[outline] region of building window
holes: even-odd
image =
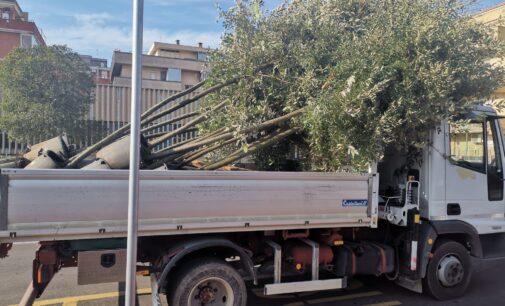
[[[100,78],[103,79],[108,79],[108,75],[106,70],[101,70],[100,73]]]
[[[177,82],[181,82],[182,78],[182,74],[181,69],[171,68],[170,67],[167,71],[167,81]]]
[[[149,75],[149,79],[152,80],[156,80],[158,79],[155,72],[150,72]]]
[[[1,11],[0,10],[1,14],[1,18],[6,20],[10,20],[10,11],[7,9],[6,8],[3,12]]]
[[[32,43],[32,35],[28,35],[22,34],[21,37],[21,47],[24,48],[31,48],[33,44]]]
[[[158,55],[159,56],[175,58],[180,58],[180,55],[178,51],[173,51],[162,49],[161,49]]]
[[[197,55],[197,59],[200,61],[206,61],[207,59],[207,54],[202,52],[198,52]]]

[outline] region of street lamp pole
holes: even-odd
[[[127,260],[126,275],[126,286],[125,305],[130,306],[135,306],[136,300],[136,274],[137,254],[138,220],[139,192],[139,175],[140,153],[140,135],[141,113],[142,66],[143,26],[143,20],[144,0],[133,0],[133,26],[132,49],[132,81],[131,104],[131,119],[129,177],[128,212]]]

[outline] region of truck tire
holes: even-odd
[[[245,306],[247,302],[247,295],[246,286],[243,279],[238,272],[224,261],[212,258],[200,258],[186,263],[179,268],[176,273],[176,277],[170,281],[171,284],[167,291],[167,301],[170,306],[204,306],[208,305],[215,306]]]
[[[442,240],[435,246],[435,250],[433,256],[428,264],[426,276],[423,280],[423,289],[430,295],[439,300],[447,300],[457,298],[463,296],[470,282],[472,274],[472,267],[469,252],[464,246],[457,242],[449,240]]]

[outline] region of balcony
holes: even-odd
[[[42,37],[35,23],[30,21],[15,20],[11,19],[8,20],[4,19],[0,19],[0,31],[4,31],[18,33],[29,33],[33,34],[36,38],[39,44],[45,45],[44,39]]]
[[[163,81],[157,80],[143,79],[142,82],[142,88],[159,89],[165,90],[180,91],[184,88],[182,88],[182,83],[178,82]],[[118,86],[131,87],[131,82],[132,82],[131,78],[121,77],[114,77],[113,84]]]
[[[173,68],[178,68],[184,70],[199,72],[203,70],[204,62],[195,60],[187,59],[178,59],[163,57],[147,55],[143,55],[142,59],[142,63],[143,67],[164,68],[162,69]],[[132,65],[132,54],[124,52],[116,51],[113,55],[112,62],[113,76],[118,76],[121,70],[121,65]]]

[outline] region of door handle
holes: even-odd
[[[459,204],[460,203],[451,203],[447,204],[447,215],[460,215],[461,213],[461,208]]]

